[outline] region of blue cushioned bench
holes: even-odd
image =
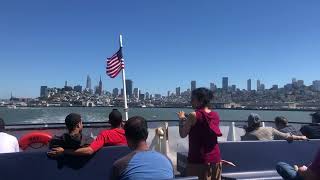
[[[86,157],[78,157],[66,156],[55,159],[48,158],[45,152],[30,152],[18,153],[0,154],[0,179],[5,180],[20,180],[25,179],[36,180],[41,179],[52,180],[63,179],[86,180],[90,179],[99,180],[107,180],[111,176],[113,163],[118,159],[124,156],[130,152],[129,148],[125,146],[117,146],[113,147],[107,147],[103,148],[94,155]],[[192,180],[197,178],[191,178],[186,178],[187,179]]]
[[[320,140],[312,140],[308,141],[296,141],[289,143],[286,141],[258,141],[236,142],[226,142],[220,143],[220,147],[222,156],[222,159],[230,161],[236,164],[238,167],[223,166],[223,179],[256,179],[260,178],[265,179],[281,179],[277,173],[275,169],[276,163],[280,161],[286,162],[290,164],[303,164],[308,165],[313,159],[316,153],[320,147]],[[181,175],[185,175],[185,169],[187,162],[187,152],[179,152],[177,155],[177,168]]]

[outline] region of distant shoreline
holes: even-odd
[[[250,111],[248,110],[261,111],[290,111],[307,112],[314,112],[319,110],[311,109],[285,109],[287,108],[279,109],[268,109],[250,108],[215,108],[213,109],[220,110],[229,110],[234,111],[239,110]],[[121,109],[124,107],[112,106],[96,106],[92,107],[82,106],[52,106],[48,107],[40,106],[17,106],[18,110],[20,108],[114,108]],[[177,107],[129,107],[129,109],[158,109],[156,108],[163,109],[193,109],[190,107],[181,107],[175,106]],[[0,108],[8,108],[5,106],[0,106]]]

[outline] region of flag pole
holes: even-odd
[[[126,86],[125,70],[125,68],[123,68],[122,71],[122,75],[123,87],[124,103],[125,121],[126,120],[127,122],[128,118],[128,110],[127,101]],[[120,33],[119,40],[120,44],[120,48],[122,48],[123,47],[122,42],[122,36]]]

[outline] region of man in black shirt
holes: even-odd
[[[300,130],[303,135],[307,136],[307,138],[312,139],[320,139],[320,112],[316,112],[311,114],[310,114],[312,118],[312,123],[308,125],[303,126]]]
[[[81,117],[80,115],[75,113],[70,113],[65,119],[65,124],[68,130],[68,133],[64,133],[64,134],[60,136],[56,136],[50,141],[49,146],[50,149],[57,147],[61,147],[65,149],[74,149],[74,150],[88,145],[92,142],[93,138],[83,136],[82,133],[83,126]]]

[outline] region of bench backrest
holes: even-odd
[[[219,143],[220,147],[222,159],[235,163],[238,167],[234,167],[223,165],[223,173],[244,172],[254,171],[275,170],[275,166],[277,162],[281,161],[289,163],[289,164],[308,165],[310,164],[315,156],[317,151],[320,150],[320,140],[312,140],[308,141],[296,141],[289,143],[286,141],[269,141],[227,142]],[[185,168],[187,163],[187,153],[183,152],[177,154],[177,167],[178,171],[184,175]]]
[[[20,153],[0,154],[0,169],[1,179],[15,180],[28,179],[44,179],[48,180],[67,179],[86,180],[90,179],[99,180],[104,180],[108,179],[111,175],[112,167],[113,163],[118,159],[124,156],[130,152],[129,148],[125,146],[118,146],[114,147],[106,147],[97,152],[94,156],[86,157],[75,157],[67,156],[56,159],[51,159],[47,157],[46,152],[30,152]]]
[[[221,151],[223,159],[234,162],[238,167],[223,166],[223,173],[234,172],[257,171],[266,170],[274,170],[277,162],[282,161],[291,164],[305,165],[309,165],[312,161],[320,147],[320,140],[313,140],[311,141],[296,141],[289,143],[286,141],[268,141],[234,142],[230,143],[228,142],[220,144]]]

